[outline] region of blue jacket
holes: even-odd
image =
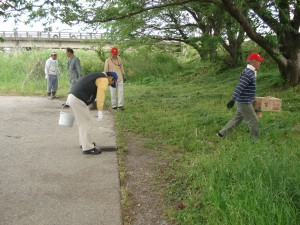
[[[234,91],[232,99],[237,102],[240,103],[251,103],[254,101],[256,93],[256,80],[255,71],[253,67],[249,65],[248,65],[246,69],[241,74],[239,82]]]

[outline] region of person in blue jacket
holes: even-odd
[[[253,52],[248,56],[247,61],[248,63],[246,69],[242,73],[240,77],[239,82],[235,89],[231,100],[227,104],[227,108],[230,109],[234,106],[235,102],[237,103],[237,110],[235,115],[216,135],[220,137],[224,137],[227,135],[237,126],[244,120],[248,125],[251,137],[258,138],[259,136],[259,128],[258,119],[253,106],[253,103],[255,99],[256,91],[256,73],[259,69],[261,64],[264,60],[258,53]]]

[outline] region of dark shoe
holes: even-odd
[[[62,106],[64,108],[69,108],[71,106],[67,105],[67,103],[63,103]]]
[[[123,110],[125,109],[123,108],[125,107],[121,106],[119,107],[118,108],[118,109]]]
[[[117,107],[112,107],[113,110],[117,110]]]
[[[101,153],[102,152],[101,149],[98,149],[94,148],[89,150],[83,151],[83,154],[87,154],[96,155]]]
[[[95,144],[97,143],[93,142],[94,147],[97,145]],[[82,148],[82,145],[80,145],[80,148]]]
[[[223,135],[218,132],[216,135],[217,136],[223,138],[224,138],[224,135]]]

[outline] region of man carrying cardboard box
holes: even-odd
[[[259,71],[260,65],[264,60],[258,53],[253,52],[248,56],[247,60],[248,64],[246,68],[242,73],[238,84],[236,87],[231,100],[227,104],[227,108],[230,109],[234,106],[235,102],[237,102],[237,110],[235,115],[216,135],[220,137],[224,137],[227,135],[237,126],[244,120],[248,125],[251,137],[259,138],[259,132],[258,119],[254,109],[253,104],[255,98],[256,92],[256,71]]]

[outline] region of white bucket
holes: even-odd
[[[74,122],[74,116],[72,114],[64,112],[61,111],[60,114],[59,120],[58,124],[64,126],[72,127]]]

